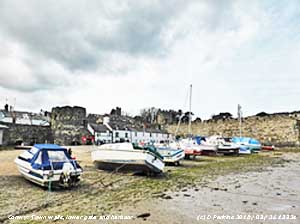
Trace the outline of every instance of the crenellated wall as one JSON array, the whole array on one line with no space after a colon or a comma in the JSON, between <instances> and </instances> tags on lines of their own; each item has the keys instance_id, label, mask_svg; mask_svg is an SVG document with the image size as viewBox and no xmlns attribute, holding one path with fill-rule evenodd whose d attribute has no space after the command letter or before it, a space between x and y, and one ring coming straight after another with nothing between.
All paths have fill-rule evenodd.
<instances>
[{"instance_id":1,"label":"crenellated wall","mask_svg":"<svg viewBox=\"0 0 300 224\"><path fill-rule=\"evenodd\" d=\"M291 113L273 114L265 116L255 116L247 117L243 119L242 128L242 136L252 137L257 139L266 144L273 144L279 146L292 146L299 145L300 141L300 113L295 113ZM206 136L213 135L221 135L225 137L239 136L239 121L236 119L227 119L225 120L208 120L201 122L193 122L191 128L194 135ZM180 135L186 135L188 132L188 126L185 124L181 125L177 134ZM169 125L167 129L170 133L175 134L176 129L177 125Z\"/></svg>"},{"instance_id":2,"label":"crenellated wall","mask_svg":"<svg viewBox=\"0 0 300 224\"><path fill-rule=\"evenodd\" d=\"M86 112L86 108L74 106L76 107L64 106L66 107L56 107L52 109L51 116L51 128L53 133L55 144L67 145L76 144L81 142L81 137L88 133L86 127L87 127Z\"/></svg>"}]
</instances>

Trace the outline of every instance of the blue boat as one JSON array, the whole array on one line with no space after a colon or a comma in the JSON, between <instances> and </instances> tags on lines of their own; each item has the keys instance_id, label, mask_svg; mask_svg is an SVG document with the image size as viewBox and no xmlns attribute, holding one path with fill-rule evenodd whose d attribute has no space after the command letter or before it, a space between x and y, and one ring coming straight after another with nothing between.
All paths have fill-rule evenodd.
<instances>
[{"instance_id":1,"label":"blue boat","mask_svg":"<svg viewBox=\"0 0 300 224\"><path fill-rule=\"evenodd\" d=\"M257 140L253 138L247 137L233 137L232 140L233 143L240 145L240 152L247 152L245 151L250 150L251 153L257 152L261 150L261 143Z\"/></svg>"},{"instance_id":2,"label":"blue boat","mask_svg":"<svg viewBox=\"0 0 300 224\"><path fill-rule=\"evenodd\" d=\"M79 164L78 164L76 160L72 159L66 149L58 145L52 144L35 144L30 150L26 150L19 156L15 159L15 163L16 163L20 172L26 179L39 185L45 187L53 185L56 186L68 187L75 186L79 181L81 175L83 171Z\"/></svg>"}]
</instances>

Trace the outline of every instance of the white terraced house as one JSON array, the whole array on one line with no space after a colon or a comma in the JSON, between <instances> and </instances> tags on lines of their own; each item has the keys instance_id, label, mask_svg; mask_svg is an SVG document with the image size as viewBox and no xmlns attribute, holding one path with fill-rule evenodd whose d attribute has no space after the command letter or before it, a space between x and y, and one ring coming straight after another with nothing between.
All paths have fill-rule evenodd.
<instances>
[{"instance_id":1,"label":"white terraced house","mask_svg":"<svg viewBox=\"0 0 300 224\"><path fill-rule=\"evenodd\" d=\"M172 136L165 131L154 129L150 129L144 128L146 129L131 128L130 125L122 125L111 124L108 117L103 118L103 124L88 124L88 129L91 134L95 137L95 143L98 144L122 142L144 143L153 142L159 143L160 142L167 142L172 140Z\"/></svg>"}]
</instances>

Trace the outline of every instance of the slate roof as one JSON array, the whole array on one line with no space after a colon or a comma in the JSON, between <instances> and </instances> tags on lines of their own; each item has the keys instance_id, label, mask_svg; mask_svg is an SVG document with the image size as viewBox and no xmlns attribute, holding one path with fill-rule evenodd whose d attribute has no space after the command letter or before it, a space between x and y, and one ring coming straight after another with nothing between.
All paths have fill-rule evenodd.
<instances>
[{"instance_id":1,"label":"slate roof","mask_svg":"<svg viewBox=\"0 0 300 224\"><path fill-rule=\"evenodd\" d=\"M107 128L108 127L102 124L90 124L90 125L94 130L96 132L105 132L110 130Z\"/></svg>"}]
</instances>

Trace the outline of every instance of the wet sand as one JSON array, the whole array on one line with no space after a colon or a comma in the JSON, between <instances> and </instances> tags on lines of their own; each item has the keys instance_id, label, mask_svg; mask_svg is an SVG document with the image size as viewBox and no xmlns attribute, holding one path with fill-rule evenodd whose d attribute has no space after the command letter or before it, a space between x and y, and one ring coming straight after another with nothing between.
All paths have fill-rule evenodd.
<instances>
[{"instance_id":1,"label":"wet sand","mask_svg":"<svg viewBox=\"0 0 300 224\"><path fill-rule=\"evenodd\" d=\"M261 172L252 172L222 176L204 186L191 188L185 188L177 192L165 192L170 197L139 203L133 207L128 207L122 211L136 215L143 214L149 217L137 219L127 223L140 223L142 219L145 223L300 223L300 154L287 154L282 156L290 162L281 165L270 167ZM297 216L296 220L288 220L288 218L295 218L292 216ZM236 220L228 220L232 217ZM241 220L236 219L241 217Z\"/></svg>"}]
</instances>

